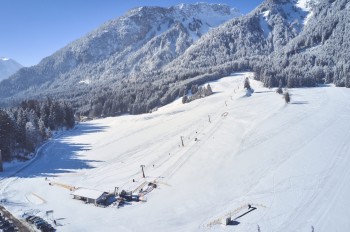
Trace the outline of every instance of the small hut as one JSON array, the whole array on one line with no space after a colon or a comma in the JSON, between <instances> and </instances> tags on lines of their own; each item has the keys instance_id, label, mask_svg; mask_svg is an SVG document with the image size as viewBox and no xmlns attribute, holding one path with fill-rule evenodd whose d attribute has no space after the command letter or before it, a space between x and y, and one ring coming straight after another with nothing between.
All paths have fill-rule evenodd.
<instances>
[{"instance_id":1,"label":"small hut","mask_svg":"<svg viewBox=\"0 0 350 232\"><path fill-rule=\"evenodd\" d=\"M72 193L70 194L73 195L73 199L81 200L85 202L86 203L92 203L96 205L98 205L104 202L106 199L109 193L101 191L92 189L82 188L78 188Z\"/></svg>"}]
</instances>

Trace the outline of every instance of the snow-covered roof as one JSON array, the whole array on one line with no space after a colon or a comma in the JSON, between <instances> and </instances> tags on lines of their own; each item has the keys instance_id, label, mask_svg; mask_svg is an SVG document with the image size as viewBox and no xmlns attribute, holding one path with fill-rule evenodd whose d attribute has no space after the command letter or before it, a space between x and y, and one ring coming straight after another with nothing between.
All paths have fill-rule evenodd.
<instances>
[{"instance_id":1,"label":"snow-covered roof","mask_svg":"<svg viewBox=\"0 0 350 232\"><path fill-rule=\"evenodd\" d=\"M91 189L83 188L79 188L72 193L70 194L91 199L97 199L105 193L102 191Z\"/></svg>"}]
</instances>

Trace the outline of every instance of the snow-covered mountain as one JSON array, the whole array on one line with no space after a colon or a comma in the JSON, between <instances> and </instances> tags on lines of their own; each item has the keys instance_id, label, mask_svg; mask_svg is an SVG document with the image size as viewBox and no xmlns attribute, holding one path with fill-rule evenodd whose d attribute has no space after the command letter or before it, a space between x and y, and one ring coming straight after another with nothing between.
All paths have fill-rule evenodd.
<instances>
[{"instance_id":1,"label":"snow-covered mountain","mask_svg":"<svg viewBox=\"0 0 350 232\"><path fill-rule=\"evenodd\" d=\"M257 72L266 83L274 83L275 87L280 78L288 87L315 86L316 84L333 83L337 86L343 86L350 87L350 65L348 61L350 60L350 2L347 0L338 0L332 1L321 0L317 1L311 1L309 5L306 5L309 13L307 16L304 28L297 37L290 41L290 43L282 49L273 53L268 65L263 61L261 66L265 66L263 73Z\"/></svg>"},{"instance_id":2,"label":"snow-covered mountain","mask_svg":"<svg viewBox=\"0 0 350 232\"><path fill-rule=\"evenodd\" d=\"M333 1L323 0L267 0L246 16L232 20L213 30L208 33L182 55L170 63L164 69L167 76L174 72L182 79L197 78L201 74L213 73L218 77L235 71L252 70L256 72L256 78L264 82L265 86L277 86L280 79L284 86L292 87L311 86L327 83L333 83L339 86L350 87L350 64L346 61L350 60L350 2L346 0L337 0ZM190 72L195 68L196 72Z\"/></svg>"},{"instance_id":3,"label":"snow-covered mountain","mask_svg":"<svg viewBox=\"0 0 350 232\"><path fill-rule=\"evenodd\" d=\"M63 91L72 86L79 87L85 83L115 81L119 79L137 77L140 71L149 72L157 70L177 57L181 54L204 34L228 20L241 15L238 10L232 9L226 5L216 4L198 3L196 4L182 4L168 8L158 7L143 7L132 9L123 16L114 20L109 21L94 31L72 43L43 60L37 65L27 69L23 69L17 73L9 80L0 84L1 96L6 97L29 89L33 89L54 91L53 88Z\"/></svg>"},{"instance_id":4,"label":"snow-covered mountain","mask_svg":"<svg viewBox=\"0 0 350 232\"><path fill-rule=\"evenodd\" d=\"M23 67L23 66L14 60L9 58L4 57L0 57L0 81L7 78L16 72L21 68Z\"/></svg>"},{"instance_id":5,"label":"snow-covered mountain","mask_svg":"<svg viewBox=\"0 0 350 232\"><path fill-rule=\"evenodd\" d=\"M211 31L204 36L181 56L168 64L167 69L171 71L184 69L185 74L192 67L199 69L203 69L200 73L206 73L210 70L216 69L218 71L225 69L243 70L253 67L248 61L258 58L266 59L272 52L281 50L293 39L297 37L303 30L307 21L311 18L312 14L311 0L267 0L249 14L244 17L234 19Z\"/></svg>"},{"instance_id":6,"label":"snow-covered mountain","mask_svg":"<svg viewBox=\"0 0 350 232\"><path fill-rule=\"evenodd\" d=\"M49 95L71 101L82 114L94 116L107 115L111 116L127 113L136 114L151 111L176 99L189 91L192 87L224 76L236 71L251 70L256 73L256 78L268 86L277 86L280 80L284 86L292 87L305 86L314 86L325 83L334 83L338 86L350 86L350 67L348 63L350 51L350 3L346 0L266 0L248 15L237 17L240 13L224 5L199 3L191 5L180 5L168 8L154 7L143 7L132 9L124 16L108 22L86 36L68 45L51 56L46 58L34 67L22 69L9 79L0 83L0 97L32 97Z\"/></svg>"}]
</instances>

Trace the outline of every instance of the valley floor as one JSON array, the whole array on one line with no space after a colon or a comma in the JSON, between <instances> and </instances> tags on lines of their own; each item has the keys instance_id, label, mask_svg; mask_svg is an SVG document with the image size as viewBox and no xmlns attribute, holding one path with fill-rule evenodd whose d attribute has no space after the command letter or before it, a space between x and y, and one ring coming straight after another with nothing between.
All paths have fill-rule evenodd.
<instances>
[{"instance_id":1,"label":"valley floor","mask_svg":"<svg viewBox=\"0 0 350 232\"><path fill-rule=\"evenodd\" d=\"M350 202L347 198L350 193L350 89L327 87L291 89L291 103L286 105L282 96L252 80L251 84L255 90L252 96L246 98L243 89L244 78L252 73L241 73L210 83L215 94L183 105L180 99L151 114L102 119L78 124L75 129L64 133L42 146L35 158L18 172L18 167L9 167L0 177L0 198L7 209L19 217L26 213L36 213L52 223L55 218L58 231L267 231L350 231ZM103 208L72 199L70 187L83 187L110 192L115 188L133 190L146 181L158 181L158 188L146 195L147 202L133 203L120 208L112 207ZM231 217L230 226L224 226L218 222L227 217ZM140 165L145 165L146 179L142 178ZM48 216L44 213L53 210Z\"/></svg>"}]
</instances>

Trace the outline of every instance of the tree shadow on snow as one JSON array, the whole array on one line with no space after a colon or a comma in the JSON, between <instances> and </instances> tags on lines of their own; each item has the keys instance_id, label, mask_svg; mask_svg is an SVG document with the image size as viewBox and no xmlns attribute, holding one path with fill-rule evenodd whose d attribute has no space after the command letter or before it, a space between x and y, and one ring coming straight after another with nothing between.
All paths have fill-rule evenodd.
<instances>
[{"instance_id":1,"label":"tree shadow on snow","mask_svg":"<svg viewBox=\"0 0 350 232\"><path fill-rule=\"evenodd\" d=\"M310 103L307 101L294 101L289 104L301 105L308 104Z\"/></svg>"},{"instance_id":2,"label":"tree shadow on snow","mask_svg":"<svg viewBox=\"0 0 350 232\"><path fill-rule=\"evenodd\" d=\"M8 173L4 172L3 175L23 178L42 177L53 177L65 173L74 173L83 169L92 169L97 162L103 162L98 160L82 159L81 157L85 151L86 152L90 150L90 144L76 143L72 143L72 138L86 134L101 132L105 131L107 127L88 124L79 124L73 129L56 138L52 139L41 147L33 160L28 161L28 163L14 173Z\"/></svg>"},{"instance_id":3,"label":"tree shadow on snow","mask_svg":"<svg viewBox=\"0 0 350 232\"><path fill-rule=\"evenodd\" d=\"M253 92L257 94L262 93L275 93L275 91L271 90L264 90L260 91L255 91Z\"/></svg>"}]
</instances>

